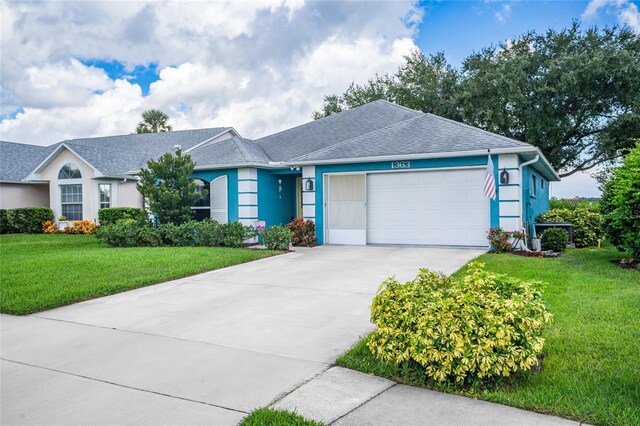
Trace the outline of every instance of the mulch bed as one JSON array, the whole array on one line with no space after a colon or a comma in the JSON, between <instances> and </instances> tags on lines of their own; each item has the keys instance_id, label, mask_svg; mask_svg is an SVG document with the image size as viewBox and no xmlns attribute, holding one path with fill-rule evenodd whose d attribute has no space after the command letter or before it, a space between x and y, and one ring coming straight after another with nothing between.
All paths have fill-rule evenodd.
<instances>
[{"instance_id":1,"label":"mulch bed","mask_svg":"<svg viewBox=\"0 0 640 426\"><path fill-rule=\"evenodd\" d=\"M558 253L550 251L512 251L507 253L511 254L526 257L532 257L553 258L558 257L563 253ZM489 251L490 254L504 254L502 253L498 253L494 251Z\"/></svg>"},{"instance_id":2,"label":"mulch bed","mask_svg":"<svg viewBox=\"0 0 640 426\"><path fill-rule=\"evenodd\" d=\"M623 268L633 270L640 271L640 258L627 258L629 259L612 260L611 263L615 264Z\"/></svg>"},{"instance_id":3,"label":"mulch bed","mask_svg":"<svg viewBox=\"0 0 640 426\"><path fill-rule=\"evenodd\" d=\"M534 257L553 258L558 257L563 253L558 253L550 251L514 251L510 253L512 254L525 257Z\"/></svg>"}]
</instances>

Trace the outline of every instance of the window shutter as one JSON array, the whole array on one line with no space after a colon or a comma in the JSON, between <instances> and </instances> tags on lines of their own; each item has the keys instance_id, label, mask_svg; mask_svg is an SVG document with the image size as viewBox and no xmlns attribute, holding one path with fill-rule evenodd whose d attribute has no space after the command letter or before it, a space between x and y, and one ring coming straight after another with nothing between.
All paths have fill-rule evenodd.
<instances>
[{"instance_id":1,"label":"window shutter","mask_svg":"<svg viewBox=\"0 0 640 426\"><path fill-rule=\"evenodd\" d=\"M212 219L220 223L228 223L228 196L227 175L214 179L210 184L210 194L211 200L210 204L211 208L211 219Z\"/></svg>"}]
</instances>

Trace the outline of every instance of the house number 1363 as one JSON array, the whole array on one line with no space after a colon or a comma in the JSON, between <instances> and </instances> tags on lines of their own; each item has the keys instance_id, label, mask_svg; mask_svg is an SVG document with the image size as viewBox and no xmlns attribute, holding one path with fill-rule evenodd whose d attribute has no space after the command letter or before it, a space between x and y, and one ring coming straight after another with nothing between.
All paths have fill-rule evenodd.
<instances>
[{"instance_id":1,"label":"house number 1363","mask_svg":"<svg viewBox=\"0 0 640 426\"><path fill-rule=\"evenodd\" d=\"M391 162L391 168L394 169L406 169L411 167L410 161L393 161L395 162Z\"/></svg>"}]
</instances>

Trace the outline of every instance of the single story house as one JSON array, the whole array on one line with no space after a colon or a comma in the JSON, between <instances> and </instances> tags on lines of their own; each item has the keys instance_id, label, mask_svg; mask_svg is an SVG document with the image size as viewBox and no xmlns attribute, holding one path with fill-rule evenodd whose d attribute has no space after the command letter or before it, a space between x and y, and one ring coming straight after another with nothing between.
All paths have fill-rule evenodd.
<instances>
[{"instance_id":1,"label":"single story house","mask_svg":"<svg viewBox=\"0 0 640 426\"><path fill-rule=\"evenodd\" d=\"M423 113L380 100L255 140L246 139L231 127L68 140L46 147L6 142L1 143L0 207L50 206L57 217L64 215L68 220L97 219L98 208L121 206L143 207L143 200L136 188L136 173L149 160L179 148L197 163L193 176L200 187L208 189L210 195L193 206L197 218L211 217L221 222L238 221L251 226L262 220L268 226L287 223L297 216L315 221L319 243L342 244L383 244L487 246L486 233L489 227L500 226L508 232L531 226L537 216L549 207L549 183L560 179L542 153L534 146L431 114ZM497 197L491 199L483 193L489 153L492 158Z\"/></svg>"}]
</instances>

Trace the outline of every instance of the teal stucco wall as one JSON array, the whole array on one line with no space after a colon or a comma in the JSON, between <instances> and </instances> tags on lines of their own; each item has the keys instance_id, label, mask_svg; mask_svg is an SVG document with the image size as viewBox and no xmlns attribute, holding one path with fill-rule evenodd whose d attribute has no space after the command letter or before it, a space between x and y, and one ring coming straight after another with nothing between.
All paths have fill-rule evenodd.
<instances>
[{"instance_id":1,"label":"teal stucco wall","mask_svg":"<svg viewBox=\"0 0 640 426\"><path fill-rule=\"evenodd\" d=\"M258 169L258 219L265 221L266 226L279 225L284 225L290 222L296 216L296 177L301 175L301 172L288 170L272 170ZM282 189L280 193L278 180L282 181L281 185Z\"/></svg>"},{"instance_id":2,"label":"teal stucco wall","mask_svg":"<svg viewBox=\"0 0 640 426\"><path fill-rule=\"evenodd\" d=\"M533 236L533 225L537 216L549 210L549 190L550 184L544 177L530 166L525 166L522 171L523 177L522 193L523 223L529 226L528 230ZM532 194L532 187L534 184L533 175L535 178L535 195Z\"/></svg>"}]
</instances>

